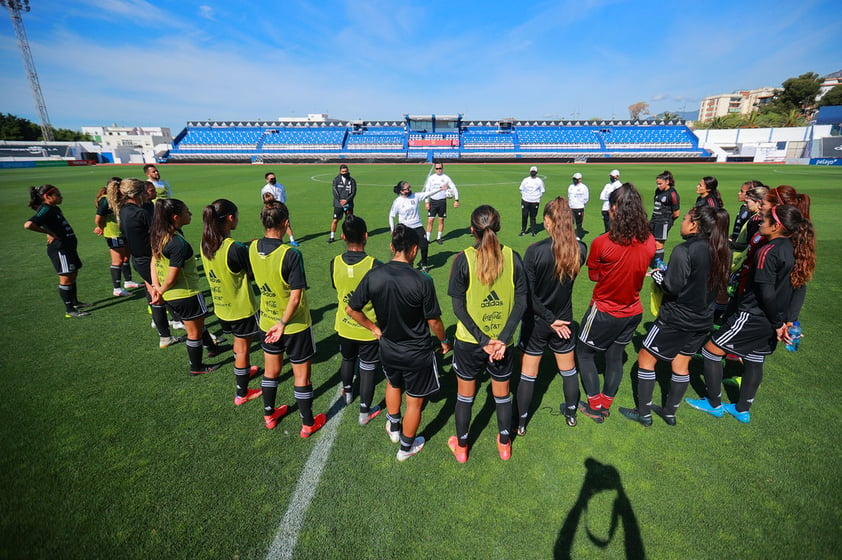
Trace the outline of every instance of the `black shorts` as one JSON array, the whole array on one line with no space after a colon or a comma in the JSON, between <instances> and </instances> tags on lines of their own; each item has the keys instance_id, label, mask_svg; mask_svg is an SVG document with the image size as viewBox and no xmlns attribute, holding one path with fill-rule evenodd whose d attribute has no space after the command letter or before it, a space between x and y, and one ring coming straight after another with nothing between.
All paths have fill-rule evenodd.
<instances>
[{"instance_id":1,"label":"black shorts","mask_svg":"<svg viewBox=\"0 0 842 560\"><path fill-rule=\"evenodd\" d=\"M764 356L772 353L776 347L777 341L776 332L765 316L755 315L741 311L727 317L725 324L711 336L711 342L724 351L745 358L751 356Z\"/></svg>"},{"instance_id":2,"label":"black shorts","mask_svg":"<svg viewBox=\"0 0 842 560\"><path fill-rule=\"evenodd\" d=\"M420 398L425 397L439 390L440 386L438 378L438 369L435 354L431 351L423 363L412 369L408 369L388 368L383 364L383 371L392 386L398 389L404 390L409 396Z\"/></svg>"},{"instance_id":3,"label":"black shorts","mask_svg":"<svg viewBox=\"0 0 842 560\"><path fill-rule=\"evenodd\" d=\"M125 239L121 237L114 238L106 237L105 239L109 249L119 249L125 246Z\"/></svg>"},{"instance_id":4,"label":"black shorts","mask_svg":"<svg viewBox=\"0 0 842 560\"><path fill-rule=\"evenodd\" d=\"M507 347L504 357L501 361L489 361L489 357L481 345L462 341L457 339L454 344L454 349L452 365L454 371L459 378L470 381L478 379L484 371L487 371L494 381L507 381L511 378L514 353L513 347Z\"/></svg>"},{"instance_id":5,"label":"black shorts","mask_svg":"<svg viewBox=\"0 0 842 560\"><path fill-rule=\"evenodd\" d=\"M635 331L642 318L642 314L619 318L598 310L596 306L590 305L581 323L581 331L579 335L580 342L596 350L605 351L613 344L625 345L630 342Z\"/></svg>"},{"instance_id":6,"label":"black shorts","mask_svg":"<svg viewBox=\"0 0 842 560\"><path fill-rule=\"evenodd\" d=\"M68 275L76 273L82 268L82 262L75 248L70 249L63 247L58 239L47 245L47 253L58 275Z\"/></svg>"},{"instance_id":7,"label":"black shorts","mask_svg":"<svg viewBox=\"0 0 842 560\"><path fill-rule=\"evenodd\" d=\"M426 236L426 230L422 227L413 228L418 235L419 239L419 244L418 246L420 251L426 250L429 246L429 242Z\"/></svg>"},{"instance_id":8,"label":"black shorts","mask_svg":"<svg viewBox=\"0 0 842 560\"><path fill-rule=\"evenodd\" d=\"M536 216L539 208L539 202L527 202L523 200L521 202L521 208L523 212L527 212L529 215Z\"/></svg>"},{"instance_id":9,"label":"black shorts","mask_svg":"<svg viewBox=\"0 0 842 560\"><path fill-rule=\"evenodd\" d=\"M223 333L231 334L236 338L246 339L255 337L259 332L257 317L257 314L240 320L233 321L219 320Z\"/></svg>"},{"instance_id":10,"label":"black shorts","mask_svg":"<svg viewBox=\"0 0 842 560\"><path fill-rule=\"evenodd\" d=\"M333 220L338 220L347 215L353 214L353 205L349 204L344 207L340 207L334 206L333 215Z\"/></svg>"},{"instance_id":11,"label":"black shorts","mask_svg":"<svg viewBox=\"0 0 842 560\"><path fill-rule=\"evenodd\" d=\"M518 345L522 352L528 355L535 356L541 356L545 348L549 347L554 354L565 354L574 351L576 344L576 326L573 321L569 326L571 333L571 337L567 339L560 338L554 330L543 320L535 320L525 319L522 323L520 334L520 339Z\"/></svg>"},{"instance_id":12,"label":"black shorts","mask_svg":"<svg viewBox=\"0 0 842 560\"><path fill-rule=\"evenodd\" d=\"M363 362L374 364L380 362L379 351L379 344L377 340L371 341L360 341L348 339L340 336L339 341L340 352L343 359L348 360L354 360L358 358Z\"/></svg>"},{"instance_id":13,"label":"black shorts","mask_svg":"<svg viewBox=\"0 0 842 560\"><path fill-rule=\"evenodd\" d=\"M653 235L656 241L663 243L667 240L669 231L672 226L672 222L656 222L652 221L650 225Z\"/></svg>"},{"instance_id":14,"label":"black shorts","mask_svg":"<svg viewBox=\"0 0 842 560\"><path fill-rule=\"evenodd\" d=\"M316 352L316 346L312 328L308 328L295 334L284 334L277 342L271 343L266 342L265 338L266 332L260 331L261 342L262 350L268 354L279 355L286 353L290 362L294 364L304 363L312 359Z\"/></svg>"},{"instance_id":15,"label":"black shorts","mask_svg":"<svg viewBox=\"0 0 842 560\"><path fill-rule=\"evenodd\" d=\"M447 199L440 199L438 200L430 200L430 208L428 212L428 217L431 218L437 216L441 218L446 218L447 206Z\"/></svg>"},{"instance_id":16,"label":"black shorts","mask_svg":"<svg viewBox=\"0 0 842 560\"><path fill-rule=\"evenodd\" d=\"M193 296L171 300L165 300L165 305L172 315L174 319L181 321L189 321L207 316L209 313L202 294L199 293Z\"/></svg>"},{"instance_id":17,"label":"black shorts","mask_svg":"<svg viewBox=\"0 0 842 560\"><path fill-rule=\"evenodd\" d=\"M662 360L671 361L679 354L686 356L691 356L698 352L710 333L709 329L690 332L676 328L664 322L660 319L657 319L644 339L642 344L645 349L654 356Z\"/></svg>"}]
</instances>

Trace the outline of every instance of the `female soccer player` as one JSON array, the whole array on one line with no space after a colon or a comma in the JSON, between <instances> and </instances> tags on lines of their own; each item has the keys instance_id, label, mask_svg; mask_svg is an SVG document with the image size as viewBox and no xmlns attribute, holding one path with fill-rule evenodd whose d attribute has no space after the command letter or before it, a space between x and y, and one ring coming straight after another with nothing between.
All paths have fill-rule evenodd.
<instances>
[{"instance_id":1,"label":"female soccer player","mask_svg":"<svg viewBox=\"0 0 842 560\"><path fill-rule=\"evenodd\" d=\"M264 351L265 369L262 384L264 408L264 418L267 429L275 428L280 418L288 413L288 405L275 408L279 376L282 369L283 353L287 354L291 363L294 380L294 394L302 422L300 437L308 438L326 424L326 414L312 415L312 405L314 396L310 378L312 359L316 352L315 340L311 328L312 322L305 290L307 286L302 256L299 250L283 242L283 236L289 226L289 215L287 207L283 203L275 201L267 204L262 209L260 217L265 230L264 237L251 243L249 250L249 257L256 282L261 289L259 326L262 333L262 347Z\"/></svg>"},{"instance_id":2,"label":"female soccer player","mask_svg":"<svg viewBox=\"0 0 842 560\"><path fill-rule=\"evenodd\" d=\"M592 243L587 262L589 278L596 282L591 303L582 321L577 347L581 375L588 402L579 402L579 410L600 424L609 414L609 410L621 382L623 353L641 319L643 310L639 295L649 262L655 253L655 241L649 230L640 194L632 183L624 183L622 187L612 193L609 199L611 227L608 233L598 236ZM600 391L595 357L596 352L605 352L605 373L604 388Z\"/></svg>"},{"instance_id":3,"label":"female soccer player","mask_svg":"<svg viewBox=\"0 0 842 560\"><path fill-rule=\"evenodd\" d=\"M652 278L664 294L656 321L644 339L638 358L638 408L619 408L622 415L647 427L652 425L651 410L660 415L668 425L676 425L675 415L689 382L689 364L692 357L701 347L713 326L715 302L718 295L724 293L728 276L730 254L727 241L729 218L727 211L706 206L695 206L684 217L681 227L681 234L685 241L673 249L667 269L652 271ZM673 363L671 382L664 409L651 402L656 382L655 365L659 359Z\"/></svg>"},{"instance_id":4,"label":"female soccer player","mask_svg":"<svg viewBox=\"0 0 842 560\"><path fill-rule=\"evenodd\" d=\"M733 248L745 224L751 216L746 199L747 192L756 187L766 187L760 181L754 180L749 180L741 185L738 195L738 200L742 205L735 216L729 241Z\"/></svg>"},{"instance_id":5,"label":"female soccer player","mask_svg":"<svg viewBox=\"0 0 842 560\"><path fill-rule=\"evenodd\" d=\"M759 240L755 240L755 236L760 237L758 231L763 218L761 211L768 189L762 185L748 190L745 196L746 217L740 230L730 245L732 252L731 270L732 274L729 283L732 292L736 289L742 272L747 271L750 262L746 262L749 248L751 244L757 244Z\"/></svg>"},{"instance_id":6,"label":"female soccer player","mask_svg":"<svg viewBox=\"0 0 842 560\"><path fill-rule=\"evenodd\" d=\"M391 206L389 214L389 230L394 231L393 217L397 219L397 223L403 224L417 232L420 237L420 244L421 260L418 268L427 273L429 266L427 258L429 243L419 215L418 203L438 191L423 191L417 194L413 193L411 185L406 181L399 181L393 188L394 193L398 195ZM447 186L443 185L439 190L446 190Z\"/></svg>"},{"instance_id":7,"label":"female soccer player","mask_svg":"<svg viewBox=\"0 0 842 560\"><path fill-rule=\"evenodd\" d=\"M89 305L78 301L76 282L78 271L82 266L82 262L77 253L77 239L73 230L58 206L64 201L58 188L48 184L39 187L30 187L30 199L29 206L37 212L24 225L25 229L46 235L47 243L47 253L59 277L59 294L65 306L65 318L76 318L88 316L89 312L79 310Z\"/></svg>"},{"instance_id":8,"label":"female soccer player","mask_svg":"<svg viewBox=\"0 0 842 560\"><path fill-rule=\"evenodd\" d=\"M750 410L763 376L763 364L765 357L773 352L778 341L789 342L788 327L797 319L806 294L806 284L811 279L815 266L815 239L812 225L795 206L779 205L771 208L761 224L760 233L769 240L754 255L747 291L739 295L737 312L727 317L724 326L712 336L702 351L707 398L685 400L690 406L716 417L722 417L726 411L742 423L750 422ZM727 353L732 353L742 357L744 368L738 403L721 404L721 387L723 372L721 357Z\"/></svg>"},{"instance_id":9,"label":"female soccer player","mask_svg":"<svg viewBox=\"0 0 842 560\"><path fill-rule=\"evenodd\" d=\"M362 426L366 425L382 411L379 406L371 406L373 397L375 382L375 372L380 361L378 340L371 331L353 320L346 311L347 303L353 293L366 273L382 263L364 252L368 236L366 223L361 217L349 213L343 221L341 235L347 246L346 252L335 257L330 264L329 270L332 284L337 293L338 305L335 318L334 326L339 338L339 347L342 358L340 374L346 405L353 401L353 379L356 366L359 360L360 403L358 424ZM377 322L373 306L370 301L362 310L372 322Z\"/></svg>"},{"instance_id":10,"label":"female soccer player","mask_svg":"<svg viewBox=\"0 0 842 560\"><path fill-rule=\"evenodd\" d=\"M675 181L671 172L666 170L656 177L656 188L653 209L650 222L652 232L654 236L656 251L650 266L655 269L657 259L663 261L665 253L664 247L670 230L675 220L679 217L680 205L680 198L674 187Z\"/></svg>"},{"instance_id":11,"label":"female soccer player","mask_svg":"<svg viewBox=\"0 0 842 560\"><path fill-rule=\"evenodd\" d=\"M576 411L579 398L579 384L574 356L576 337L573 328L572 294L573 284L587 255L587 246L577 239L572 214L564 197L558 197L546 203L543 214L544 229L549 233L549 238L533 244L527 248L524 258L524 266L529 289L529 308L523 317L519 345L522 355L520 380L517 388L518 426L517 431L519 436L525 435L527 422L541 359L544 350L548 345L555 356L557 367L562 378L565 401L561 408L567 423L571 427L576 425Z\"/></svg>"},{"instance_id":12,"label":"female soccer player","mask_svg":"<svg viewBox=\"0 0 842 560\"><path fill-rule=\"evenodd\" d=\"M226 199L217 199L203 210L203 229L201 250L204 272L208 280L214 304L214 312L221 322L223 332L234 335L233 350L235 356L234 369L236 388L234 404L239 406L262 395L262 389L248 389L249 380L258 374L260 368L250 365L250 352L251 342L258 333L256 316L257 300L249 284L251 272L248 250L246 246L233 240L230 234L238 226L239 216L237 205Z\"/></svg>"},{"instance_id":13,"label":"female soccer player","mask_svg":"<svg viewBox=\"0 0 842 560\"><path fill-rule=\"evenodd\" d=\"M160 297L153 296L151 262L152 256L150 240L150 231L154 209L149 200L145 181L128 178L121 181L119 188L107 192L108 202L118 219L118 223L132 259L133 267L145 282L147 302L152 316L153 323L159 333L159 347L163 349L177 343L182 342L185 338L171 336L170 325L167 320L166 308Z\"/></svg>"},{"instance_id":14,"label":"female soccer player","mask_svg":"<svg viewBox=\"0 0 842 560\"><path fill-rule=\"evenodd\" d=\"M182 228L191 223L192 214L184 203L176 198L160 199L156 203L149 235L152 253L152 277L153 299L162 298L172 315L183 322L187 333L186 345L190 365L188 371L190 375L201 375L217 370L221 364L203 364L203 341L209 349L208 356L217 355L220 351L211 338L204 324L204 319L208 312L199 283L199 278L196 269L193 249L183 236Z\"/></svg>"},{"instance_id":15,"label":"female soccer player","mask_svg":"<svg viewBox=\"0 0 842 560\"><path fill-rule=\"evenodd\" d=\"M498 422L497 446L500 458L507 461L511 456L511 443L509 430L511 425L512 403L509 386L514 356L512 338L527 305L527 284L520 256L510 248L501 244L497 236L500 229L500 215L492 206L481 205L472 212L470 230L475 239L475 244L456 256L451 269L448 292L452 299L454 313L458 320L454 345L453 368L457 376L457 399L455 411L456 435L449 438L448 445L459 463L467 462L469 429L473 402L477 391L477 379L486 371L490 374Z\"/></svg>"},{"instance_id":16,"label":"female soccer player","mask_svg":"<svg viewBox=\"0 0 842 560\"><path fill-rule=\"evenodd\" d=\"M117 222L116 215L109 205L107 196L108 190L114 191L118 189L122 179L118 177L111 177L106 186L100 189L95 200L96 209L94 234L104 237L108 245L111 259L110 271L113 287L112 296L125 296L130 295L126 290L142 286L132 280L131 267L129 263L129 252ZM121 288L121 277L125 279Z\"/></svg>"},{"instance_id":17,"label":"female soccer player","mask_svg":"<svg viewBox=\"0 0 842 560\"><path fill-rule=\"evenodd\" d=\"M704 176L699 182L696 187L696 192L698 196L695 203L696 207L706 205L715 209L723 207L723 202L720 194L718 190L718 181L715 177L709 176Z\"/></svg>"}]
</instances>

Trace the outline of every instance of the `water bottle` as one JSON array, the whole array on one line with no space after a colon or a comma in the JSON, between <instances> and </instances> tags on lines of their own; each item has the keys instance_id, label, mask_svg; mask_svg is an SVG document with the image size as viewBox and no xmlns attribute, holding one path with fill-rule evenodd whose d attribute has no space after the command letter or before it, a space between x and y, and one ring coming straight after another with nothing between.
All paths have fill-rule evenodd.
<instances>
[{"instance_id":1,"label":"water bottle","mask_svg":"<svg viewBox=\"0 0 842 560\"><path fill-rule=\"evenodd\" d=\"M787 343L785 347L789 352L794 352L798 350L800 343L800 339L802 336L802 330L798 321L795 321L788 329L788 334L792 342Z\"/></svg>"},{"instance_id":2,"label":"water bottle","mask_svg":"<svg viewBox=\"0 0 842 560\"><path fill-rule=\"evenodd\" d=\"M666 264L661 258L657 258L655 261L655 268L664 271L668 268Z\"/></svg>"}]
</instances>

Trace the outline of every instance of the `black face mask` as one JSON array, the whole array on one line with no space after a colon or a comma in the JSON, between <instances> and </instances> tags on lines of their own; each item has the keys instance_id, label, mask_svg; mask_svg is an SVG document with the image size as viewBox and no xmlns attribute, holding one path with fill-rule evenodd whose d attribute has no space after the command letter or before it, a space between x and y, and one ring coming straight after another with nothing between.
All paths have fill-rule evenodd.
<instances>
[{"instance_id":1,"label":"black face mask","mask_svg":"<svg viewBox=\"0 0 842 560\"><path fill-rule=\"evenodd\" d=\"M276 182L276 178L271 178L270 180L269 178L269 183L275 185L277 181Z\"/></svg>"}]
</instances>

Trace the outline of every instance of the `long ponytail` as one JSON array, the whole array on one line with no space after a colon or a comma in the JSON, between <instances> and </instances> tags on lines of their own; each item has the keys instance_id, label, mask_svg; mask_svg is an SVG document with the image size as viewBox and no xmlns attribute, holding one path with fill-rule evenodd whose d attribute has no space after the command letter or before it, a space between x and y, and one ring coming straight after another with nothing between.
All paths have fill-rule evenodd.
<instances>
[{"instance_id":1,"label":"long ponytail","mask_svg":"<svg viewBox=\"0 0 842 560\"><path fill-rule=\"evenodd\" d=\"M790 233L789 237L792 243L795 261L790 277L793 288L798 289L811 280L815 268L816 260L815 236L813 226L809 219L805 218L797 207L790 205L782 205L774 208L773 219L777 221Z\"/></svg>"},{"instance_id":2,"label":"long ponytail","mask_svg":"<svg viewBox=\"0 0 842 560\"><path fill-rule=\"evenodd\" d=\"M204 208L203 213L203 226L201 246L202 252L205 257L209 259L213 259L215 255L230 232L230 228L228 218L231 216L236 216L238 211L237 206L229 200L225 199L219 199Z\"/></svg>"},{"instance_id":3,"label":"long ponytail","mask_svg":"<svg viewBox=\"0 0 842 560\"><path fill-rule=\"evenodd\" d=\"M573 218L567 200L560 196L548 202L545 206L543 214L552 245L552 250L555 263L555 271L559 281L572 280L579 274L581 262L579 243L576 236Z\"/></svg>"},{"instance_id":4,"label":"long ponytail","mask_svg":"<svg viewBox=\"0 0 842 560\"><path fill-rule=\"evenodd\" d=\"M503 255L497 235L500 229L500 216L498 211L489 205L483 205L476 208L471 215L471 226L479 243L477 250L477 276L482 285L490 286L502 272L503 266Z\"/></svg>"},{"instance_id":5,"label":"long ponytail","mask_svg":"<svg viewBox=\"0 0 842 560\"><path fill-rule=\"evenodd\" d=\"M698 234L707 240L709 257L710 262L707 286L709 291L715 291L718 295L725 291L730 272L731 258L728 242L728 235L730 220L728 212L723 208L715 209L709 206L693 207L689 212L692 221L698 225Z\"/></svg>"}]
</instances>

